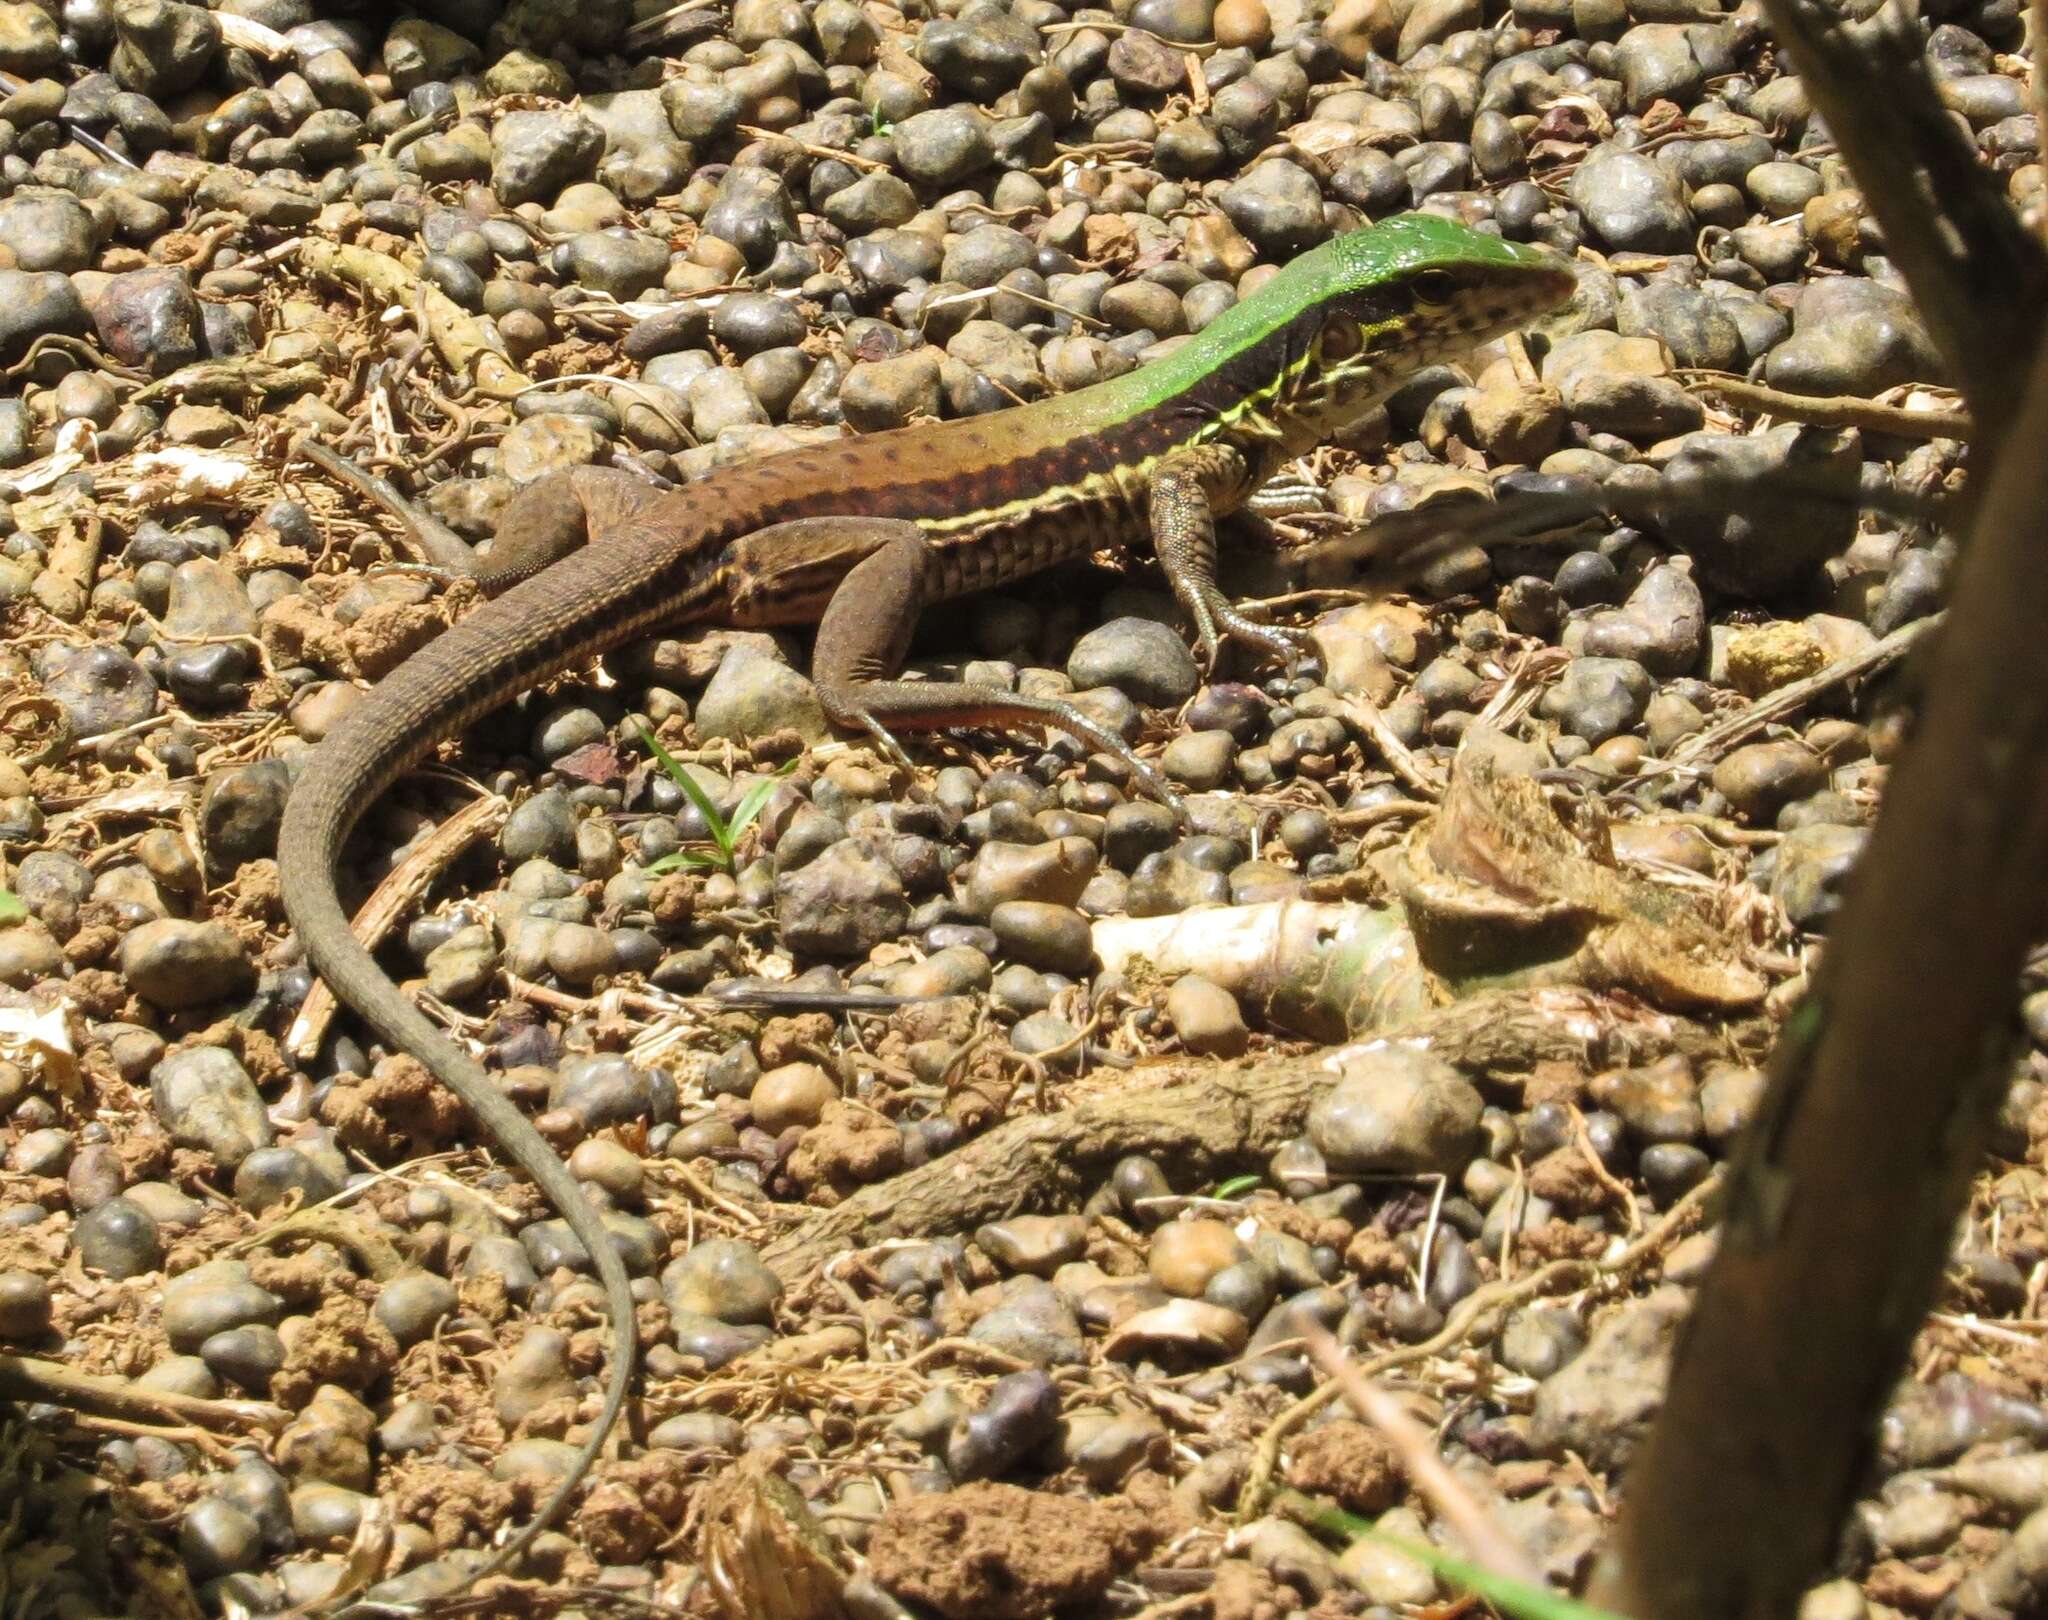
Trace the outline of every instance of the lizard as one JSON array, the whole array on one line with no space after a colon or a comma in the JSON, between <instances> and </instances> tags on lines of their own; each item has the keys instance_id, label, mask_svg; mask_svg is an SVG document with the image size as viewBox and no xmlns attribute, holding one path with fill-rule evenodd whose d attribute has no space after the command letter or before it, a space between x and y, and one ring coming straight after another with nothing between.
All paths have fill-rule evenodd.
<instances>
[{"instance_id":1,"label":"lizard","mask_svg":"<svg viewBox=\"0 0 2048 1620\"><path fill-rule=\"evenodd\" d=\"M811 675L827 717L902 758L895 730L1031 726L1055 728L1120 761L1143 790L1180 809L1167 781L1115 734L1066 701L962 683L897 680L922 608L1148 537L1211 667L1226 640L1289 657L1298 635L1241 614L1215 584L1216 520L1238 510L1282 466L1364 416L1410 376L1516 329L1570 297L1576 277L1558 255L1418 212L1341 234L1297 257L1168 354L1119 377L990 415L922 423L780 452L666 491L613 467L551 473L514 494L475 577L488 600L388 673L314 749L287 800L277 844L286 911L311 967L384 1040L422 1061L561 1213L598 1272L609 1318L610 1360L602 1408L571 1466L539 1511L464 1584L507 1569L566 1508L624 1406L635 1362L636 1321L627 1272L598 1214L560 1158L480 1066L401 992L352 934L334 877L343 842L367 806L430 748L529 687L657 629L708 622L734 628L817 625Z\"/></svg>"}]
</instances>

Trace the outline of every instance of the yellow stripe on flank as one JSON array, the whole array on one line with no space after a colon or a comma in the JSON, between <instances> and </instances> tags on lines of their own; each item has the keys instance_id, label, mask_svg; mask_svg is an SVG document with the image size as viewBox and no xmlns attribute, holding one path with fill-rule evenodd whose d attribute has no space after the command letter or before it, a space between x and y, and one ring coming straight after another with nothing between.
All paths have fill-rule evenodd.
<instances>
[{"instance_id":1,"label":"yellow stripe on flank","mask_svg":"<svg viewBox=\"0 0 2048 1620\"><path fill-rule=\"evenodd\" d=\"M1077 482L1058 485L1029 496L945 518L924 520L920 525L929 535L937 536L969 531L1067 504L1097 501L1122 494L1126 481L1147 482L1153 469L1166 459L1211 440L1251 416L1262 413L1271 401L1284 394L1313 360L1312 352L1302 355L1268 385L1238 401L1195 430L1184 441L1132 465L1108 471L1092 472Z\"/></svg>"}]
</instances>

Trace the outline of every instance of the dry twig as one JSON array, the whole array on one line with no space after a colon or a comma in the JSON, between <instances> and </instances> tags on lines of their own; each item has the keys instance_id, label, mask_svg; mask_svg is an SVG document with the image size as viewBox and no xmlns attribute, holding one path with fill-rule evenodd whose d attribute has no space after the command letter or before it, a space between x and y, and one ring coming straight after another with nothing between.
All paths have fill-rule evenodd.
<instances>
[{"instance_id":1,"label":"dry twig","mask_svg":"<svg viewBox=\"0 0 2048 1620\"><path fill-rule=\"evenodd\" d=\"M1435 803L1443 797L1445 784L1435 773L1427 768L1390 727L1379 707L1361 694L1338 700L1339 712L1370 739L1393 774L1419 797Z\"/></svg>"},{"instance_id":2,"label":"dry twig","mask_svg":"<svg viewBox=\"0 0 2048 1620\"><path fill-rule=\"evenodd\" d=\"M380 305L408 307L417 299L427 323L432 342L450 370L492 398L511 398L531 382L501 350L493 332L440 291L421 282L418 276L399 260L361 247L305 238L298 257L308 274L350 285Z\"/></svg>"},{"instance_id":3,"label":"dry twig","mask_svg":"<svg viewBox=\"0 0 2048 1620\"><path fill-rule=\"evenodd\" d=\"M181 1424L214 1429L274 1428L286 1422L287 1413L268 1403L211 1399L138 1387L133 1381L88 1373L42 1358L0 1354L0 1399L46 1403L105 1417L129 1421L159 1420L167 1416Z\"/></svg>"},{"instance_id":4,"label":"dry twig","mask_svg":"<svg viewBox=\"0 0 2048 1620\"><path fill-rule=\"evenodd\" d=\"M1402 1366L1434 1357L1464 1341L1499 1313L1530 1300L1622 1280L1658 1256L1686 1230L1722 1183L1718 1175L1707 1178L1677 1201L1657 1223L1609 1258L1598 1260L1569 1258L1553 1261L1519 1278L1494 1282L1476 1290L1452 1310L1443 1328L1429 1339L1384 1352L1356 1365L1357 1376L1370 1379ZM1344 1392L1344 1385L1332 1379L1284 1410L1261 1436L1237 1509L1240 1523L1258 1517L1269 1503L1285 1442L1311 1418Z\"/></svg>"},{"instance_id":5,"label":"dry twig","mask_svg":"<svg viewBox=\"0 0 2048 1620\"><path fill-rule=\"evenodd\" d=\"M1848 682L1880 671L1899 661L1942 622L1942 614L1934 614L1906 625L1861 651L1839 659L1813 675L1781 687L1737 713L1683 740L1673 750L1671 764L1704 769L1727 751L1768 724L1787 718L1818 696Z\"/></svg>"},{"instance_id":6,"label":"dry twig","mask_svg":"<svg viewBox=\"0 0 2048 1620\"><path fill-rule=\"evenodd\" d=\"M1443 1520L1461 1535L1476 1562L1494 1573L1536 1586L1542 1581L1525 1554L1489 1516L1442 1461L1428 1433L1408 1415L1396 1399L1358 1371L1333 1336L1313 1320L1305 1320L1301 1330L1311 1355L1360 1416L1379 1431L1397 1451L1407 1476Z\"/></svg>"},{"instance_id":7,"label":"dry twig","mask_svg":"<svg viewBox=\"0 0 2048 1620\"><path fill-rule=\"evenodd\" d=\"M1863 432L1918 439L1970 439L1975 429L1967 410L1921 410L1854 396L1807 396L1779 390L1722 372L1687 368L1676 373L1680 380L1701 391L1716 393L1738 407L1818 426L1855 428Z\"/></svg>"}]
</instances>

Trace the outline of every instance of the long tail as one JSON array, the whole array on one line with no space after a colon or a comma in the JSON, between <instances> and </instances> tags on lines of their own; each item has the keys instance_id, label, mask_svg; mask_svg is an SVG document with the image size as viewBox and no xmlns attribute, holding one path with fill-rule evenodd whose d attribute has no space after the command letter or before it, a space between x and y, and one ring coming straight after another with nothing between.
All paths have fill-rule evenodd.
<instances>
[{"instance_id":1,"label":"long tail","mask_svg":"<svg viewBox=\"0 0 2048 1620\"><path fill-rule=\"evenodd\" d=\"M318 749L288 798L278 843L285 907L311 963L338 997L389 1042L420 1060L457 1095L497 1144L542 1190L589 1254L605 1291L612 1341L604 1408L568 1475L531 1522L470 1578L472 1582L510 1566L563 1512L605 1443L630 1391L635 1361L635 1314L627 1272L596 1210L557 1154L474 1060L438 1030L386 976L353 934L336 892L334 871L343 843L367 806L431 746L538 680L688 613L676 578L690 559L686 536L671 535L664 546L642 534L634 546L598 545L576 552L484 606L432 642L379 684Z\"/></svg>"}]
</instances>

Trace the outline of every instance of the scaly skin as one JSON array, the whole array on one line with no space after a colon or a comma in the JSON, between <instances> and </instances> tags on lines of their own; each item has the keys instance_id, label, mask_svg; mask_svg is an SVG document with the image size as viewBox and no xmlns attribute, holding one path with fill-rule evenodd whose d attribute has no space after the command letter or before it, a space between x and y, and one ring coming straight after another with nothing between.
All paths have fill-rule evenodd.
<instances>
[{"instance_id":1,"label":"scaly skin","mask_svg":"<svg viewBox=\"0 0 2048 1620\"><path fill-rule=\"evenodd\" d=\"M886 727L1053 724L1123 758L1147 788L1171 800L1163 782L1115 739L1067 708L973 688L893 681L921 604L993 587L1105 546L1153 541L1211 656L1224 638L1281 649L1285 636L1237 615L1213 585L1213 524L1287 461L1368 411L1410 374L1512 330L1570 295L1572 275L1552 256L1417 214L1344 236L1302 256L1164 360L1086 390L985 417L910 427L796 451L722 471L683 490L654 494L621 475L587 471L544 482L514 503L484 571L486 590L510 586L386 677L319 747L289 798L278 843L286 909L314 968L381 1037L425 1062L547 1196L593 1258L606 1295L613 1345L603 1411L554 1497L475 1577L507 1568L565 1508L621 1411L632 1373L636 1328L626 1272L595 1211L559 1158L481 1068L407 1000L352 935L334 884L342 844L366 806L434 745L535 683L660 628L711 621L740 627L820 622L814 675L831 717L894 745Z\"/></svg>"}]
</instances>

